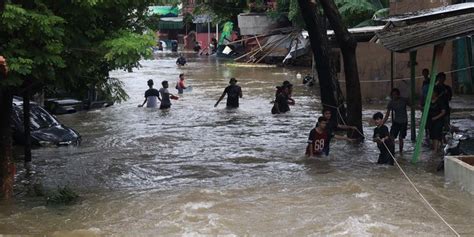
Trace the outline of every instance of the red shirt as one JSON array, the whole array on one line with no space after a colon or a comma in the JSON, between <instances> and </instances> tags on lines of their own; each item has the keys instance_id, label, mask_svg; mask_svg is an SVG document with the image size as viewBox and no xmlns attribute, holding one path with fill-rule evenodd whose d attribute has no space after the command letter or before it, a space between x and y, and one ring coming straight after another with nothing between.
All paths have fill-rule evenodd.
<instances>
[{"instance_id":1,"label":"red shirt","mask_svg":"<svg viewBox=\"0 0 474 237\"><path fill-rule=\"evenodd\" d=\"M323 149L325 148L325 144L328 140L328 134L326 130L322 130L324 131L321 133L319 133L315 128L310 131L310 132L308 140L308 143L313 145L313 155L319 155L323 153ZM308 156L309 152L309 145L308 146L306 153Z\"/></svg>"},{"instance_id":2,"label":"red shirt","mask_svg":"<svg viewBox=\"0 0 474 237\"><path fill-rule=\"evenodd\" d=\"M179 80L178 83L178 88L183 88L184 90L185 87L184 80Z\"/></svg>"}]
</instances>

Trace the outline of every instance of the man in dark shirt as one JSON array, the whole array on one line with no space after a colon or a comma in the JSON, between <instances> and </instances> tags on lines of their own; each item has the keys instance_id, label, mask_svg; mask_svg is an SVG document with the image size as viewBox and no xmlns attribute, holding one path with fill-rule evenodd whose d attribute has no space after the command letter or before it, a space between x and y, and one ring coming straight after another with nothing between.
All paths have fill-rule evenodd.
<instances>
[{"instance_id":1,"label":"man in dark shirt","mask_svg":"<svg viewBox=\"0 0 474 237\"><path fill-rule=\"evenodd\" d=\"M421 95L422 95L420 99L420 105L423 109L425 103L426 97L428 92L430 80L429 72L430 71L426 68L422 70L423 80L422 87L422 91Z\"/></svg>"},{"instance_id":2,"label":"man in dark shirt","mask_svg":"<svg viewBox=\"0 0 474 237\"><path fill-rule=\"evenodd\" d=\"M324 117L326 118L328 122L326 128L327 129L329 134L333 134L338 131L343 130L350 130L357 131L357 127L353 126L343 125L345 124L339 124L336 119L332 119L332 113L330 109L326 107L325 107L322 112ZM330 136L328 140L327 142L326 140L324 152L327 156L329 154L330 146L329 147L330 143L332 137Z\"/></svg>"},{"instance_id":3,"label":"man in dark shirt","mask_svg":"<svg viewBox=\"0 0 474 237\"><path fill-rule=\"evenodd\" d=\"M277 88L279 92L278 93L276 96L275 104L272 109L272 114L276 114L285 113L289 111L290 111L289 104L289 87L282 86L284 87L280 88L277 87Z\"/></svg>"},{"instance_id":4,"label":"man in dark shirt","mask_svg":"<svg viewBox=\"0 0 474 237\"><path fill-rule=\"evenodd\" d=\"M391 100L387 106L387 110L383 121L384 125L393 111L393 119L391 128L390 133L393 139L399 137L399 148L401 154L403 151L404 140L407 134L407 128L408 120L407 111L407 107L409 104L408 99L400 96L400 92L398 88L393 88L391 92Z\"/></svg>"},{"instance_id":5,"label":"man in dark shirt","mask_svg":"<svg viewBox=\"0 0 474 237\"><path fill-rule=\"evenodd\" d=\"M156 108L158 103L157 104L157 100L159 100L159 91L153 88L154 82L153 84L153 80L149 79L147 83L149 87L149 88L145 93L145 98L144 102L138 107L143 107L147 102L147 108Z\"/></svg>"},{"instance_id":6,"label":"man in dark shirt","mask_svg":"<svg viewBox=\"0 0 474 237\"><path fill-rule=\"evenodd\" d=\"M186 58L185 60L184 56L180 55L176 62L176 65L181 66L185 66L187 62L186 63Z\"/></svg>"},{"instance_id":7,"label":"man in dark shirt","mask_svg":"<svg viewBox=\"0 0 474 237\"><path fill-rule=\"evenodd\" d=\"M445 102L441 100L441 96L436 89L433 93L429 111L428 116L428 121L427 126L429 129L429 136L432 142L435 153L438 152L440 147L443 136L443 126L445 122L445 118L448 109Z\"/></svg>"},{"instance_id":8,"label":"man in dark shirt","mask_svg":"<svg viewBox=\"0 0 474 237\"><path fill-rule=\"evenodd\" d=\"M215 107L217 107L220 102L225 96L227 93L227 102L226 104L227 108L238 108L239 106L239 98L242 98L242 91L240 86L236 85L237 81L235 78L231 78L229 82L230 85L226 87L220 98L218 100L214 106Z\"/></svg>"},{"instance_id":9,"label":"man in dark shirt","mask_svg":"<svg viewBox=\"0 0 474 237\"><path fill-rule=\"evenodd\" d=\"M446 127L449 127L450 121L450 108L449 104L452 98L452 91L451 87L445 84L444 85L446 78L446 74L443 72L441 72L437 74L437 83L435 86L434 90L437 91L439 98L440 102L444 104L444 106L446 109L446 114L444 117L444 122Z\"/></svg>"}]
</instances>

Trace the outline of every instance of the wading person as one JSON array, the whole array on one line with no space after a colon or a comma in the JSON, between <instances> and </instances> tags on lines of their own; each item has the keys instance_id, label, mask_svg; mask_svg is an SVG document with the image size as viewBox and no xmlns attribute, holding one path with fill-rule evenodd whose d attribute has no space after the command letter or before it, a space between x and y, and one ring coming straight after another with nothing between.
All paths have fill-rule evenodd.
<instances>
[{"instance_id":1,"label":"wading person","mask_svg":"<svg viewBox=\"0 0 474 237\"><path fill-rule=\"evenodd\" d=\"M422 111L426 100L426 99L428 92L430 80L429 74L429 70L426 68L422 70L422 74L423 78L422 88L421 95L422 95L420 99L420 105L422 109Z\"/></svg>"},{"instance_id":2,"label":"wading person","mask_svg":"<svg viewBox=\"0 0 474 237\"><path fill-rule=\"evenodd\" d=\"M450 127L450 108L449 104L452 98L452 91L451 87L445 84L446 78L446 74L443 72L441 72L437 74L437 81L434 90L436 90L438 93L439 100L443 103L446 110L446 113L444 117L444 125L448 131Z\"/></svg>"},{"instance_id":3,"label":"wading person","mask_svg":"<svg viewBox=\"0 0 474 237\"><path fill-rule=\"evenodd\" d=\"M235 78L231 78L229 82L230 85L226 87L220 98L218 100L214 106L215 107L217 107L221 100L227 95L227 100L226 107L229 108L238 108L239 106L239 98L242 98L242 91L240 86L236 85L237 81Z\"/></svg>"},{"instance_id":4,"label":"wading person","mask_svg":"<svg viewBox=\"0 0 474 237\"><path fill-rule=\"evenodd\" d=\"M277 89L278 93L275 100L274 105L272 109L272 114L276 114L285 113L289 111L290 111L289 104L289 88L284 86L278 86Z\"/></svg>"},{"instance_id":5,"label":"wading person","mask_svg":"<svg viewBox=\"0 0 474 237\"><path fill-rule=\"evenodd\" d=\"M327 146L327 142L333 137L339 139L351 141L352 140L344 136L340 136L333 133L327 129L328 122L329 122L327 118L320 116L315 128L310 131L308 139L308 144L306 150L306 156L310 157L314 156L318 156L323 154L328 155L325 151L325 147Z\"/></svg>"},{"instance_id":6,"label":"wading person","mask_svg":"<svg viewBox=\"0 0 474 237\"><path fill-rule=\"evenodd\" d=\"M384 125L393 111L393 121L390 130L390 134L394 140L398 137L399 141L399 150L401 154L403 152L404 140L407 134L407 128L408 120L407 111L407 107L409 104L408 99L400 96L400 92L398 88L393 88L391 92L391 100L388 104L386 113L383 121Z\"/></svg>"},{"instance_id":7,"label":"wading person","mask_svg":"<svg viewBox=\"0 0 474 237\"><path fill-rule=\"evenodd\" d=\"M283 84L283 90L286 86L288 90L286 94L287 94L288 100L288 104L291 105L295 105L295 100L292 98L293 86L289 81L284 81Z\"/></svg>"},{"instance_id":8,"label":"wading person","mask_svg":"<svg viewBox=\"0 0 474 237\"><path fill-rule=\"evenodd\" d=\"M329 134L333 134L338 131L343 130L350 130L357 131L357 127L340 124L338 123L336 119L334 121L332 118L332 113L330 109L328 108L324 108L322 112L324 117L327 119L327 123L326 130L327 128ZM329 137L325 144L324 153L329 156L331 136Z\"/></svg>"},{"instance_id":9,"label":"wading person","mask_svg":"<svg viewBox=\"0 0 474 237\"><path fill-rule=\"evenodd\" d=\"M178 94L183 94L184 89L188 88L185 85L185 81L184 74L180 74L179 77L179 79L176 85L176 89L178 90Z\"/></svg>"},{"instance_id":10,"label":"wading person","mask_svg":"<svg viewBox=\"0 0 474 237\"><path fill-rule=\"evenodd\" d=\"M391 155L394 153L394 144L389 132L388 127L383 124L383 113L378 112L373 115L373 119L377 127L374 130L373 139L377 144L377 146L380 152L379 157L377 163L380 164L388 164L393 165L394 161Z\"/></svg>"},{"instance_id":11,"label":"wading person","mask_svg":"<svg viewBox=\"0 0 474 237\"><path fill-rule=\"evenodd\" d=\"M159 96L159 91L153 88L154 83L151 79L147 82L149 89L145 91L145 98L144 102L138 107L143 107L145 104L146 102L146 107L149 108L156 108L158 104Z\"/></svg>"},{"instance_id":12,"label":"wading person","mask_svg":"<svg viewBox=\"0 0 474 237\"><path fill-rule=\"evenodd\" d=\"M181 66L185 66L187 62L185 58L183 57L185 56L180 55L176 62L176 65Z\"/></svg>"},{"instance_id":13,"label":"wading person","mask_svg":"<svg viewBox=\"0 0 474 237\"><path fill-rule=\"evenodd\" d=\"M161 109L168 109L171 107L171 103L170 99L175 99L179 98L175 96L174 95L169 93L168 89L169 85L168 86L168 81L163 81L162 84L162 88L160 88L159 92L161 96L161 98L159 97L157 98L161 101L160 108Z\"/></svg>"},{"instance_id":14,"label":"wading person","mask_svg":"<svg viewBox=\"0 0 474 237\"><path fill-rule=\"evenodd\" d=\"M438 91L436 89L433 93L429 111L428 116L428 123L427 125L429 129L429 137L432 143L434 152L438 152L443 138L443 126L445 121L444 118L446 114L447 109L446 104L441 98Z\"/></svg>"}]
</instances>

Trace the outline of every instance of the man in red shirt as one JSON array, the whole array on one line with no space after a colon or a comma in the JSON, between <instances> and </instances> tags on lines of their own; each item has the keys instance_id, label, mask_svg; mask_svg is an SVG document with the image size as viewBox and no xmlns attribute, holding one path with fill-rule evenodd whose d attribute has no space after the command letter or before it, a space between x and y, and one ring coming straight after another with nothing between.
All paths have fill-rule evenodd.
<instances>
[{"instance_id":1,"label":"man in red shirt","mask_svg":"<svg viewBox=\"0 0 474 237\"><path fill-rule=\"evenodd\" d=\"M308 140L308 144L306 150L307 157L318 156L324 153L325 145L329 140L329 138L333 137L337 139L341 139L350 141L354 141L354 139L351 139L344 136L335 135L332 131L327 130L328 119L322 116L318 118L318 122L315 128L313 128L310 132Z\"/></svg>"}]
</instances>

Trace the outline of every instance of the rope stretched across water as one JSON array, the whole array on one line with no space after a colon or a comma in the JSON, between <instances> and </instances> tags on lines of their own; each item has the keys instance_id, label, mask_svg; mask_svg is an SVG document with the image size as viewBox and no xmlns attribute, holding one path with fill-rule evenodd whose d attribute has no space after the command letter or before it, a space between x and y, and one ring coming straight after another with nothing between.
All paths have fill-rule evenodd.
<instances>
[{"instance_id":1,"label":"rope stretched across water","mask_svg":"<svg viewBox=\"0 0 474 237\"><path fill-rule=\"evenodd\" d=\"M347 126L347 123L345 122L343 117L340 111L340 106L341 108L342 104L336 107L337 106L334 106L322 103L323 105L324 106L336 109L339 117L340 118L342 123L346 126ZM363 137L361 138L365 138L365 134L362 132L356 127L356 131Z\"/></svg>"},{"instance_id":2,"label":"rope stretched across water","mask_svg":"<svg viewBox=\"0 0 474 237\"><path fill-rule=\"evenodd\" d=\"M455 235L459 237L461 235L439 214L439 213L428 201L418 189L402 168L389 149L385 142L382 142L389 153L394 162L401 172L411 185L424 202L441 220ZM322 104L325 106L337 109L338 114L341 119L342 123L347 126L341 114L339 109L342 105L338 106L338 107L325 104ZM358 133L365 137L364 134L357 129Z\"/></svg>"},{"instance_id":3,"label":"rope stretched across water","mask_svg":"<svg viewBox=\"0 0 474 237\"><path fill-rule=\"evenodd\" d=\"M442 220L442 222L448 226L455 235L459 237L460 235L436 210L427 200L418 189L399 164L397 160L396 160L394 156L389 149L385 142L382 142L392 158L397 166L408 181L415 190L420 196L426 205Z\"/></svg>"}]
</instances>

